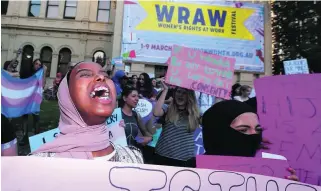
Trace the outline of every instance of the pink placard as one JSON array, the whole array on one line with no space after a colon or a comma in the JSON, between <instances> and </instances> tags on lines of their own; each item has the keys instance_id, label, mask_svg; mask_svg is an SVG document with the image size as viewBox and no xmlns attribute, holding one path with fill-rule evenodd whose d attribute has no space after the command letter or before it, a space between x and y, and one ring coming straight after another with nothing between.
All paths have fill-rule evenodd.
<instances>
[{"instance_id":1,"label":"pink placard","mask_svg":"<svg viewBox=\"0 0 321 191\"><path fill-rule=\"evenodd\" d=\"M197 155L196 160L197 168L224 170L257 174L275 177L283 178L291 174L286 170L289 166L287 161L283 160L269 159L249 157L243 157L221 156L201 155Z\"/></svg>"},{"instance_id":2,"label":"pink placard","mask_svg":"<svg viewBox=\"0 0 321 191\"><path fill-rule=\"evenodd\" d=\"M286 157L289 163L296 171L300 181L311 184L321 185L321 74L300 74L296 75L277 76L261 78L255 81L255 87L258 105L258 112L261 124L264 129L263 135L271 142L269 153L275 153Z\"/></svg>"},{"instance_id":3,"label":"pink placard","mask_svg":"<svg viewBox=\"0 0 321 191\"><path fill-rule=\"evenodd\" d=\"M185 47L174 45L171 54L170 60L168 63L168 68L166 76L166 82L173 85L197 91L201 92L218 97L226 99L230 99L230 93L234 75L234 71L235 59L231 58L224 57L217 55L205 53L204 52Z\"/></svg>"},{"instance_id":4,"label":"pink placard","mask_svg":"<svg viewBox=\"0 0 321 191\"><path fill-rule=\"evenodd\" d=\"M129 164L113 162L108 162L101 160L89 160L35 157L1 157L1 190L6 191L106 191L118 191L122 190L133 191L149 191L153 190L168 191L181 191L185 190L204 191L210 191L214 190L221 191L321 191L321 187L309 185L303 183L291 181L283 179L246 173L217 170L199 169L183 168L164 166L136 164Z\"/></svg>"}]
</instances>

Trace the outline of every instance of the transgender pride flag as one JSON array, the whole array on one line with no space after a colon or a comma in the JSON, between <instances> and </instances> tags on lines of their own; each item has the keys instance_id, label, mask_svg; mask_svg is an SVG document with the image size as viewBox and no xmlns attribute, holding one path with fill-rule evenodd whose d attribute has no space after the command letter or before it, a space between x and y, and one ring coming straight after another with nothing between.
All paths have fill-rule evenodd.
<instances>
[{"instance_id":1,"label":"transgender pride flag","mask_svg":"<svg viewBox=\"0 0 321 191\"><path fill-rule=\"evenodd\" d=\"M3 70L1 72L1 113L7 117L12 118L19 117L25 114L34 113L40 111L40 105L42 101L42 96L43 72L43 68L42 70L37 71L34 75L26 79L22 79L13 77Z\"/></svg>"}]
</instances>

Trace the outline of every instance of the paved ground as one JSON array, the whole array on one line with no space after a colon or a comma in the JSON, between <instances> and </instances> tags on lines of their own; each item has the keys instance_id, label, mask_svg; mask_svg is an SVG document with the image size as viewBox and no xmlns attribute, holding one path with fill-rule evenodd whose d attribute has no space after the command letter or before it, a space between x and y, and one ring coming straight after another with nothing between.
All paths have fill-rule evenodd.
<instances>
[{"instance_id":1,"label":"paved ground","mask_svg":"<svg viewBox=\"0 0 321 191\"><path fill-rule=\"evenodd\" d=\"M53 129L58 127L59 115L59 109L57 101L43 101L41 105L40 120L40 131L43 132ZM18 140L19 141L21 140L22 136L21 124L22 122L21 118L14 118L16 119L12 119L12 122L15 128L16 128L16 132ZM24 156L30 153L30 149L29 145L24 145L26 146L19 146L19 150L18 151L20 156ZM32 116L29 116L29 136L35 135L34 134L34 128L32 118Z\"/></svg>"}]
</instances>

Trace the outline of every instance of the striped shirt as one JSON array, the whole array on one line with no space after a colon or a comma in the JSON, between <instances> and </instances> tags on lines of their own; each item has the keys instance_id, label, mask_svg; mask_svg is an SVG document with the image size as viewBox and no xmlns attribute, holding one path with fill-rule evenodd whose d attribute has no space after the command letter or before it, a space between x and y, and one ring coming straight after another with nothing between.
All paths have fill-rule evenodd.
<instances>
[{"instance_id":1,"label":"striped shirt","mask_svg":"<svg viewBox=\"0 0 321 191\"><path fill-rule=\"evenodd\" d=\"M176 126L172 123L166 120L163 125L163 129L156 146L155 151L158 155L169 158L178 160L185 161L193 157L195 157L194 152L194 146L195 148L194 139L194 132L188 132L187 128L188 124L188 117L187 113L181 113L178 121ZM167 111L167 107L163 107L165 114L166 115Z\"/></svg>"}]
</instances>

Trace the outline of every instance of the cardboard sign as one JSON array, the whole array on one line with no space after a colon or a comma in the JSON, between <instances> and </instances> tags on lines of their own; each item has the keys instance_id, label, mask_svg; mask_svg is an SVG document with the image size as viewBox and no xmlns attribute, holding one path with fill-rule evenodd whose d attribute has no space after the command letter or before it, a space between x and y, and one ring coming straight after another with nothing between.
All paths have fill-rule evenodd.
<instances>
[{"instance_id":1,"label":"cardboard sign","mask_svg":"<svg viewBox=\"0 0 321 191\"><path fill-rule=\"evenodd\" d=\"M306 59L299 59L295 60L285 61L282 63L284 64L285 74L289 75L290 74L309 74L309 70L308 66L307 61Z\"/></svg>"},{"instance_id":2,"label":"cardboard sign","mask_svg":"<svg viewBox=\"0 0 321 191\"><path fill-rule=\"evenodd\" d=\"M201 51L195 50L188 48L180 46L174 45L172 50L171 55L170 61L168 65L168 70L166 76L166 82L173 85L201 92L218 97L228 99L230 98L231 87L233 84L234 71L235 59L212 54L208 54Z\"/></svg>"},{"instance_id":3,"label":"cardboard sign","mask_svg":"<svg viewBox=\"0 0 321 191\"><path fill-rule=\"evenodd\" d=\"M154 135L153 134L153 138L151 142L147 144L149 145L147 146L156 147L156 145L158 141L162 131L162 128L158 128L160 129L156 129L156 131Z\"/></svg>"},{"instance_id":4,"label":"cardboard sign","mask_svg":"<svg viewBox=\"0 0 321 191\"><path fill-rule=\"evenodd\" d=\"M33 136L29 137L29 141L31 153L32 152L36 150L42 145L48 142L50 142L54 140L60 133L59 129L57 128L50 130Z\"/></svg>"},{"instance_id":5,"label":"cardboard sign","mask_svg":"<svg viewBox=\"0 0 321 191\"><path fill-rule=\"evenodd\" d=\"M321 82L321 74L303 74L299 75L286 75L260 78L254 82L257 96L258 110L261 126L264 127L264 137L272 143L268 152L281 155L288 159L290 166L295 169L300 181L311 184L321 185L321 87L319 82ZM273 87L273 92L271 89L266 87Z\"/></svg>"},{"instance_id":6,"label":"cardboard sign","mask_svg":"<svg viewBox=\"0 0 321 191\"><path fill-rule=\"evenodd\" d=\"M183 168L164 166L108 162L101 160L81 160L58 158L26 157L1 157L1 184L1 189L5 191L33 191L37 190L46 191L52 190L67 191L86 191L90 190L99 191L118 191L122 190L133 191L150 191L154 190L167 191L184 191L182 190L207 191L215 190L220 191L321 191L321 187L306 184L273 177L251 174L218 170L196 169Z\"/></svg>"},{"instance_id":7,"label":"cardboard sign","mask_svg":"<svg viewBox=\"0 0 321 191\"><path fill-rule=\"evenodd\" d=\"M114 110L111 116L107 118L106 122L108 127L113 126L111 125L119 124L119 123L122 119L122 115L121 108L118 108L114 109Z\"/></svg>"},{"instance_id":8,"label":"cardboard sign","mask_svg":"<svg viewBox=\"0 0 321 191\"><path fill-rule=\"evenodd\" d=\"M123 120L122 117L121 110L122 109L119 108L115 109L112 115L106 120L107 126L109 130L109 138L114 144L123 146L127 146L127 142L125 134L124 128L119 125L119 123ZM35 151L36 150L42 145L48 142L50 142L54 140L60 133L59 128L56 128L51 130L29 137L30 148L31 152Z\"/></svg>"},{"instance_id":9,"label":"cardboard sign","mask_svg":"<svg viewBox=\"0 0 321 191\"><path fill-rule=\"evenodd\" d=\"M124 66L123 65L123 58L121 57L116 57L118 58L113 58L112 61L112 65L114 65L118 67Z\"/></svg>"},{"instance_id":10,"label":"cardboard sign","mask_svg":"<svg viewBox=\"0 0 321 191\"><path fill-rule=\"evenodd\" d=\"M283 178L291 174L286 169L290 167L286 160L267 159L250 157L242 157L222 156L200 155L196 156L196 164L197 168L212 169L221 170L225 170L257 174L269 176Z\"/></svg>"},{"instance_id":11,"label":"cardboard sign","mask_svg":"<svg viewBox=\"0 0 321 191\"><path fill-rule=\"evenodd\" d=\"M149 115L152 111L153 107L152 103L145 99L139 99L139 101L136 108L134 110L143 118Z\"/></svg>"},{"instance_id":12,"label":"cardboard sign","mask_svg":"<svg viewBox=\"0 0 321 191\"><path fill-rule=\"evenodd\" d=\"M194 134L195 148L195 152L194 150L195 155L201 155L205 153L205 150L203 144L202 128L201 126L195 130Z\"/></svg>"}]
</instances>

